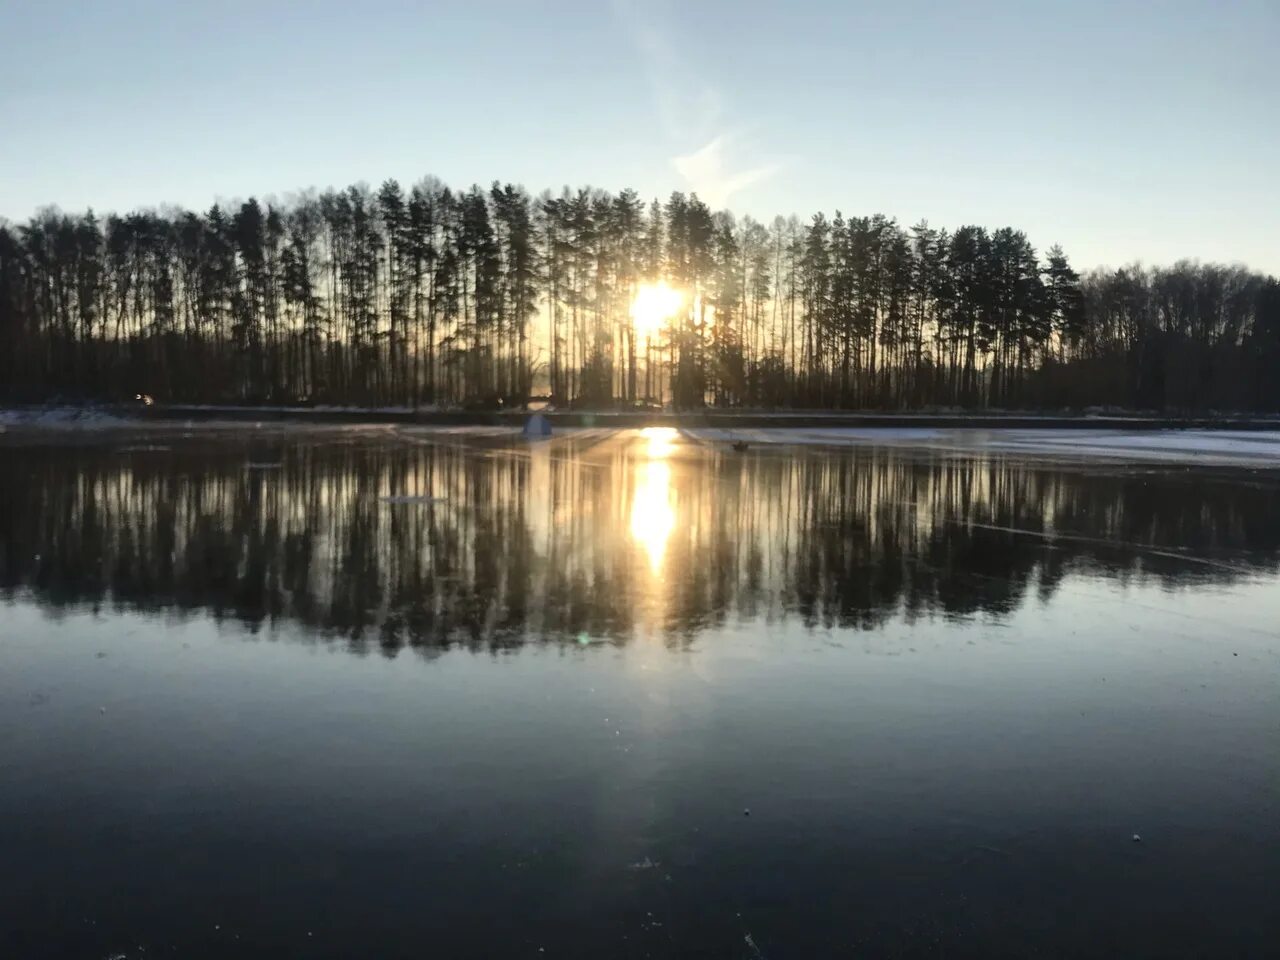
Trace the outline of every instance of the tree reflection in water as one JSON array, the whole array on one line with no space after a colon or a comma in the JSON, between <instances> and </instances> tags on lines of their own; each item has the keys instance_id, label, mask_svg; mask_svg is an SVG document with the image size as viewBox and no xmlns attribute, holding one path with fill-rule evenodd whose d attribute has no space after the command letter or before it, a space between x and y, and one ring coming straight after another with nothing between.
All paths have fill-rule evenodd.
<instances>
[{"instance_id":1,"label":"tree reflection in water","mask_svg":"<svg viewBox=\"0 0 1280 960\"><path fill-rule=\"evenodd\" d=\"M1000 457L958 458L881 448L734 453L677 443L673 432L653 431L527 446L444 444L398 440L257 438L254 443L186 440L165 449L125 451L100 444L8 447L0 465L0 586L7 596L28 595L53 612L69 607L205 613L259 627L297 625L288 635L344 638L354 651L436 651L456 644L481 650L585 638L619 644L647 632L679 645L728 618L774 622L795 617L808 626L872 628L891 618L1010 613L1033 591L1046 599L1073 572L1124 580L1155 577L1168 587L1275 572L1280 551L1280 488L1272 475L1163 469L1054 467ZM436 498L428 502L386 503L392 494ZM279 469L248 469L249 461L274 461Z\"/></svg>"}]
</instances>

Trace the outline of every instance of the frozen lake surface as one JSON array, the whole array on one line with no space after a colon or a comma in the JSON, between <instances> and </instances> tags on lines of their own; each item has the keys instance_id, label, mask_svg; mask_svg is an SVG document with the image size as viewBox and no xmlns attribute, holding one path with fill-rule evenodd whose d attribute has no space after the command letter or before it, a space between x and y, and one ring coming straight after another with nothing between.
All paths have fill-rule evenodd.
<instances>
[{"instance_id":1,"label":"frozen lake surface","mask_svg":"<svg viewBox=\"0 0 1280 960\"><path fill-rule=\"evenodd\" d=\"M1280 942L1274 895L1280 860L1280 476L1275 435L1064 431L578 430L527 443L507 429L230 427L31 430L13 422L0 439L0 831L0 955L18 957L614 957L1261 956Z\"/></svg>"},{"instance_id":2,"label":"frozen lake surface","mask_svg":"<svg viewBox=\"0 0 1280 960\"><path fill-rule=\"evenodd\" d=\"M994 429L903 427L768 428L739 430L692 428L682 432L692 439L715 444L737 440L761 445L880 446L904 447L965 454L992 452L1019 453L1032 458L1045 456L1190 464L1195 463L1280 467L1280 432L1259 430L1230 431L1198 429L1141 430L1112 429Z\"/></svg>"}]
</instances>

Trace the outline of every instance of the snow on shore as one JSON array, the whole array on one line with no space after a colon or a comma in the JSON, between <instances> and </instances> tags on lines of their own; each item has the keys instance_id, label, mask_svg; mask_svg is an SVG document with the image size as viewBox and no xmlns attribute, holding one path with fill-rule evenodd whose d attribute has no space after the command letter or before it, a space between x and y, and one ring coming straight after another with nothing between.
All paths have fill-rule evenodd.
<instances>
[{"instance_id":1,"label":"snow on shore","mask_svg":"<svg viewBox=\"0 0 1280 960\"><path fill-rule=\"evenodd\" d=\"M779 416L777 427L747 428L692 426L677 428L685 440L718 447L741 441L757 447L822 446L839 448L885 446L963 455L994 452L1091 460L1110 460L1280 468L1280 430L1159 429L1139 430L1118 426L1081 429L910 426L874 427L850 426L787 427L787 417ZM91 406L0 407L0 432L78 431L146 427L149 433L226 429L230 421L137 419ZM384 423L369 423L368 428L429 441L439 438L455 441L520 435L518 425L415 424L397 427ZM603 439L608 435L637 435L640 430L601 425L590 428L560 428L555 432L562 437ZM334 429L336 424L279 422L271 429ZM365 429L361 424L347 424L342 432ZM247 410L264 408L209 407L201 409Z\"/></svg>"},{"instance_id":2,"label":"snow on shore","mask_svg":"<svg viewBox=\"0 0 1280 960\"><path fill-rule=\"evenodd\" d=\"M1067 456L1077 458L1280 467L1280 431L1237 431L1198 429L1179 430L1067 429L999 429L983 428L843 427L798 429L782 427L757 429L686 428L682 432L688 438L702 443L725 444L738 440L760 445L890 446L959 453L1001 452Z\"/></svg>"},{"instance_id":3,"label":"snow on shore","mask_svg":"<svg viewBox=\"0 0 1280 960\"><path fill-rule=\"evenodd\" d=\"M139 422L90 407L59 406L46 407L0 408L0 429L15 428L62 430L93 429L100 428L133 426Z\"/></svg>"}]
</instances>

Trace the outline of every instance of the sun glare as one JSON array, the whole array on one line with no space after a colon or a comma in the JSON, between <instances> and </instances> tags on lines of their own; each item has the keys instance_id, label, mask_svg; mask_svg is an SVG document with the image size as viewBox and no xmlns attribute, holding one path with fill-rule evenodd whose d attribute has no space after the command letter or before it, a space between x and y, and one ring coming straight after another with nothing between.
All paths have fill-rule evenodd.
<instances>
[{"instance_id":1,"label":"sun glare","mask_svg":"<svg viewBox=\"0 0 1280 960\"><path fill-rule=\"evenodd\" d=\"M630 312L637 331L642 335L653 335L680 309L683 299L679 291L671 288L664 281L654 284L644 284L638 287Z\"/></svg>"}]
</instances>

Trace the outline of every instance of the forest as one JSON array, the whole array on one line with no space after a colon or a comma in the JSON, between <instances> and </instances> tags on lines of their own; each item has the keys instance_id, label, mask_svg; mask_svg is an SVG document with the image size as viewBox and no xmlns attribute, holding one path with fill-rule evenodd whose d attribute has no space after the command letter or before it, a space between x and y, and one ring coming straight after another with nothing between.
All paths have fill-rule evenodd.
<instances>
[{"instance_id":1,"label":"forest","mask_svg":"<svg viewBox=\"0 0 1280 960\"><path fill-rule=\"evenodd\" d=\"M23 225L0 221L0 397L11 402L125 400L144 393L162 402L296 403L492 409L544 395L561 407L600 409L639 406L834 409L1082 409L1094 407L1178 411L1280 411L1280 281L1240 266L1181 261L1165 268L1136 264L1079 274L1058 245L1040 252L1014 227L901 225L893 217L817 213L808 220L778 217L769 224L711 209L696 196L674 193L664 202L588 188L535 195L508 183L458 192L428 177L407 190L395 181L194 210L169 208L100 216L44 209ZM635 308L653 290L669 291L670 310L659 316Z\"/></svg>"}]
</instances>

